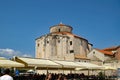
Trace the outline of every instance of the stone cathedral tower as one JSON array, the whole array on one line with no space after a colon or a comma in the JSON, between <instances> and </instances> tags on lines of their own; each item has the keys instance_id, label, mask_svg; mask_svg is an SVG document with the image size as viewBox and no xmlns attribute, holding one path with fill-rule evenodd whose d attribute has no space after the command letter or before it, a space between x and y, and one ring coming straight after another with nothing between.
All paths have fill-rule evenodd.
<instances>
[{"instance_id":1,"label":"stone cathedral tower","mask_svg":"<svg viewBox=\"0 0 120 80\"><path fill-rule=\"evenodd\" d=\"M87 56L87 54L91 51L92 47L92 44L89 43L88 40L85 39L81 37L77 36L76 35L72 33L73 28L71 26L62 24L61 22L60 24L56 25L50 27L50 33L46 35L40 37L36 39L36 58L54 59L61 60L80 60L84 58L85 60Z\"/></svg>"}]
</instances>

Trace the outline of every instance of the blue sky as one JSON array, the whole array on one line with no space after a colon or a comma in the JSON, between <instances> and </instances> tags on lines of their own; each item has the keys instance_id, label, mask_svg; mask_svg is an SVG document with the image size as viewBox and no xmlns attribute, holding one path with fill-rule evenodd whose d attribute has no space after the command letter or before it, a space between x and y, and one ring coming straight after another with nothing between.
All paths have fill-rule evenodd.
<instances>
[{"instance_id":1,"label":"blue sky","mask_svg":"<svg viewBox=\"0 0 120 80\"><path fill-rule=\"evenodd\" d=\"M5 56L9 57L14 56L29 56L34 57L35 55L35 39L38 37L49 33L49 27L61 23L69 25L73 27L73 33L80 36L85 38L91 43L92 43L94 48L100 48L100 49L113 46L117 46L120 45L120 35L119 37L120 31L120 0L0 0L0 56Z\"/></svg>"}]
</instances>

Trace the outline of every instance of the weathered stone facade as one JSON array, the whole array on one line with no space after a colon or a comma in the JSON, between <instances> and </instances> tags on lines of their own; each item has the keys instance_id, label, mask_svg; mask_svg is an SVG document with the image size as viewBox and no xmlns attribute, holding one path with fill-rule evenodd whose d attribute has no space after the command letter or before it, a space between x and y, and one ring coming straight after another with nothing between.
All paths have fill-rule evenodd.
<instances>
[{"instance_id":1,"label":"weathered stone facade","mask_svg":"<svg viewBox=\"0 0 120 80\"><path fill-rule=\"evenodd\" d=\"M92 50L92 44L89 43L88 40L85 39L81 37L77 36L76 35L72 33L72 29L73 29L71 26L62 24L60 24L50 27L50 33L46 35L40 37L36 39L36 58L54 59L61 60L71 60L75 61L74 60L79 58L77 57L76 59L76 55L80 56L80 58L85 58L83 59L87 58L87 54Z\"/></svg>"},{"instance_id":2,"label":"weathered stone facade","mask_svg":"<svg viewBox=\"0 0 120 80\"><path fill-rule=\"evenodd\" d=\"M89 58L91 62L99 65L107 65L111 66L115 68L120 68L120 46L115 46L117 47L112 47L103 49L99 50L101 49L93 49L87 56L88 60Z\"/></svg>"},{"instance_id":3,"label":"weathered stone facade","mask_svg":"<svg viewBox=\"0 0 120 80\"><path fill-rule=\"evenodd\" d=\"M115 59L116 58L118 60L120 60L120 47L119 45L116 49Z\"/></svg>"}]
</instances>

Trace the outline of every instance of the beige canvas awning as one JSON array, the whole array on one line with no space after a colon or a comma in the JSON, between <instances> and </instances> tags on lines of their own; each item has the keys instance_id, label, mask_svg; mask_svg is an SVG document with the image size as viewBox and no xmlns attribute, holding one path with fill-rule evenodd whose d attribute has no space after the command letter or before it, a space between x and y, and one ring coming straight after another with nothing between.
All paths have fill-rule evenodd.
<instances>
[{"instance_id":1,"label":"beige canvas awning","mask_svg":"<svg viewBox=\"0 0 120 80\"><path fill-rule=\"evenodd\" d=\"M0 59L0 67L24 67L24 64L19 63L14 61L8 60L4 58L5 59L1 58L3 59Z\"/></svg>"},{"instance_id":2,"label":"beige canvas awning","mask_svg":"<svg viewBox=\"0 0 120 80\"><path fill-rule=\"evenodd\" d=\"M53 61L61 65L62 65L63 68L81 68L83 66L81 65L80 65L72 61L61 61L55 60Z\"/></svg>"},{"instance_id":3,"label":"beige canvas awning","mask_svg":"<svg viewBox=\"0 0 120 80\"><path fill-rule=\"evenodd\" d=\"M104 67L94 64L86 62L75 62L80 65L81 65L85 68L90 69L103 69Z\"/></svg>"},{"instance_id":4,"label":"beige canvas awning","mask_svg":"<svg viewBox=\"0 0 120 80\"><path fill-rule=\"evenodd\" d=\"M40 59L30 58L16 57L15 60L22 63L26 64L27 67L36 67L34 66L39 67L53 68L58 68L62 67L62 66L50 60L44 59Z\"/></svg>"},{"instance_id":5,"label":"beige canvas awning","mask_svg":"<svg viewBox=\"0 0 120 80\"><path fill-rule=\"evenodd\" d=\"M102 69L107 70L117 70L117 68L111 66L105 65L101 66L105 68Z\"/></svg>"}]
</instances>

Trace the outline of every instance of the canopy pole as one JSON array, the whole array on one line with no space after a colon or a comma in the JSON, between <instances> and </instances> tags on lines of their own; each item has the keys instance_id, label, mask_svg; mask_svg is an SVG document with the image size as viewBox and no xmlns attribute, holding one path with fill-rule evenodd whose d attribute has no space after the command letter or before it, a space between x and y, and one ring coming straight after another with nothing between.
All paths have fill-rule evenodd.
<instances>
[{"instance_id":1,"label":"canopy pole","mask_svg":"<svg viewBox=\"0 0 120 80\"><path fill-rule=\"evenodd\" d=\"M88 68L88 77L90 74L90 70Z\"/></svg>"},{"instance_id":2,"label":"canopy pole","mask_svg":"<svg viewBox=\"0 0 120 80\"><path fill-rule=\"evenodd\" d=\"M47 75L49 73L48 70L48 66L47 69Z\"/></svg>"},{"instance_id":3,"label":"canopy pole","mask_svg":"<svg viewBox=\"0 0 120 80\"><path fill-rule=\"evenodd\" d=\"M64 75L64 66L62 64L63 73Z\"/></svg>"},{"instance_id":4,"label":"canopy pole","mask_svg":"<svg viewBox=\"0 0 120 80\"><path fill-rule=\"evenodd\" d=\"M37 66L35 66L34 69L35 73L37 73Z\"/></svg>"},{"instance_id":5,"label":"canopy pole","mask_svg":"<svg viewBox=\"0 0 120 80\"><path fill-rule=\"evenodd\" d=\"M63 70L63 75L64 73L64 68Z\"/></svg>"},{"instance_id":6,"label":"canopy pole","mask_svg":"<svg viewBox=\"0 0 120 80\"><path fill-rule=\"evenodd\" d=\"M14 74L16 74L16 68L15 67L13 68Z\"/></svg>"},{"instance_id":7,"label":"canopy pole","mask_svg":"<svg viewBox=\"0 0 120 80\"><path fill-rule=\"evenodd\" d=\"M105 69L104 72L104 77L106 74L105 73Z\"/></svg>"},{"instance_id":8,"label":"canopy pole","mask_svg":"<svg viewBox=\"0 0 120 80\"><path fill-rule=\"evenodd\" d=\"M72 70L70 70L71 75L72 74Z\"/></svg>"}]
</instances>

